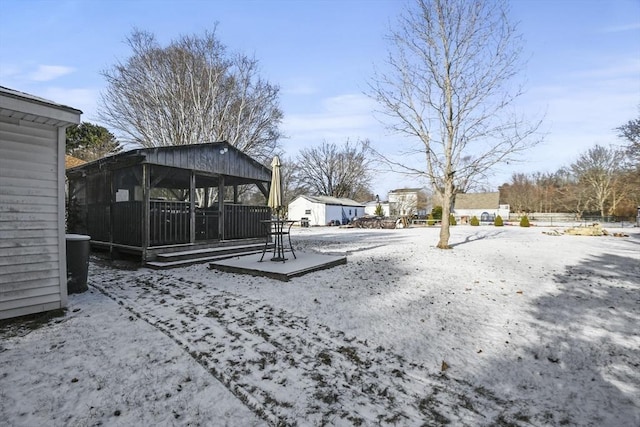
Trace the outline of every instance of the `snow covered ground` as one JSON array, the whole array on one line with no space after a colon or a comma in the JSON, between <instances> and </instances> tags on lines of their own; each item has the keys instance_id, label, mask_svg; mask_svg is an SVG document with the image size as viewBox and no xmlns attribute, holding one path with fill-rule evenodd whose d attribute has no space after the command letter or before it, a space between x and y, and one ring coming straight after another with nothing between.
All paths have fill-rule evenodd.
<instances>
[{"instance_id":1,"label":"snow covered ground","mask_svg":"<svg viewBox=\"0 0 640 427\"><path fill-rule=\"evenodd\" d=\"M0 333L0 425L214 425L371 425L640 426L640 228L607 229L624 232L628 237L551 236L541 232L562 228L479 227L459 226L452 228L453 251L436 250L439 228L376 230L328 228L295 229L292 237L296 250L348 255L348 264L285 281L219 272L200 265L165 271L154 271L92 257L88 292L71 296L67 313L33 330L22 324L6 325Z\"/></svg>"}]
</instances>

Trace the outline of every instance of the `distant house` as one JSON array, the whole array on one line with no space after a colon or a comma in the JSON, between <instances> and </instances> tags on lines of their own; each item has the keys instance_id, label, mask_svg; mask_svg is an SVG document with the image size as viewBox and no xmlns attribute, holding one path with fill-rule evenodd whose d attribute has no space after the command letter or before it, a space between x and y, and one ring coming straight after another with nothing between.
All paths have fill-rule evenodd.
<instances>
[{"instance_id":1,"label":"distant house","mask_svg":"<svg viewBox=\"0 0 640 427\"><path fill-rule=\"evenodd\" d=\"M425 190L420 188L404 188L390 191L388 195L390 214L393 215L405 216L418 215L426 215L427 196Z\"/></svg>"},{"instance_id":2,"label":"distant house","mask_svg":"<svg viewBox=\"0 0 640 427\"><path fill-rule=\"evenodd\" d=\"M354 218L359 217L364 215L365 205L347 198L339 198L327 196L310 196L302 195L295 198L288 206L288 218L291 220L308 220L310 226L327 225L333 223L346 224Z\"/></svg>"},{"instance_id":3,"label":"distant house","mask_svg":"<svg viewBox=\"0 0 640 427\"><path fill-rule=\"evenodd\" d=\"M378 204L381 206L383 213L383 217L390 217L390 205L388 201L371 201L365 203L365 215L375 216Z\"/></svg>"},{"instance_id":4,"label":"distant house","mask_svg":"<svg viewBox=\"0 0 640 427\"><path fill-rule=\"evenodd\" d=\"M0 86L0 319L8 318L62 308L67 305L65 217L65 128L80 123L81 111L31 95Z\"/></svg>"},{"instance_id":5,"label":"distant house","mask_svg":"<svg viewBox=\"0 0 640 427\"><path fill-rule=\"evenodd\" d=\"M69 169L86 163L87 162L83 160L69 155L65 155L65 169Z\"/></svg>"},{"instance_id":6,"label":"distant house","mask_svg":"<svg viewBox=\"0 0 640 427\"><path fill-rule=\"evenodd\" d=\"M474 215L482 222L493 222L496 216L499 215L504 219L508 219L510 209L508 205L503 205L499 204L499 192L490 192L486 193L462 193L455 196L453 212L454 216L463 224L468 222Z\"/></svg>"}]
</instances>

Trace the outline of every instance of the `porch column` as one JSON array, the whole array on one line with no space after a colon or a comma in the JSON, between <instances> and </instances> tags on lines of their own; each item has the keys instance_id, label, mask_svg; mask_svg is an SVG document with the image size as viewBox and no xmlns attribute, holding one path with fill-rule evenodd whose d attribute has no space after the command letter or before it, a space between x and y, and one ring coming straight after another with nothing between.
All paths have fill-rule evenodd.
<instances>
[{"instance_id":1,"label":"porch column","mask_svg":"<svg viewBox=\"0 0 640 427\"><path fill-rule=\"evenodd\" d=\"M189 239L190 243L195 243L195 201L196 195L195 191L196 183L195 185L196 179L195 173L192 169L190 172L190 187L189 191L190 203L190 220L189 218L190 226L190 234Z\"/></svg>"},{"instance_id":2,"label":"porch column","mask_svg":"<svg viewBox=\"0 0 640 427\"><path fill-rule=\"evenodd\" d=\"M142 247L142 260L147 261L147 250L150 244L150 188L151 184L150 175L150 165L146 163L142 163L142 192L143 204L142 227L141 245Z\"/></svg>"},{"instance_id":3,"label":"porch column","mask_svg":"<svg viewBox=\"0 0 640 427\"><path fill-rule=\"evenodd\" d=\"M239 186L235 185L233 187L233 203L236 204L238 203L238 187Z\"/></svg>"},{"instance_id":4,"label":"porch column","mask_svg":"<svg viewBox=\"0 0 640 427\"><path fill-rule=\"evenodd\" d=\"M117 254L117 250L114 251L114 236L114 231L117 226L115 222L115 212L114 214L116 199L115 195L116 191L116 184L113 171L108 171L110 172L106 172L108 177L108 195L109 217L109 246L110 254L113 260L114 252Z\"/></svg>"},{"instance_id":5,"label":"porch column","mask_svg":"<svg viewBox=\"0 0 640 427\"><path fill-rule=\"evenodd\" d=\"M224 230L225 218L224 200L225 186L225 176L221 175L218 182L218 205L219 219L218 223L220 240L224 240L225 238Z\"/></svg>"}]
</instances>

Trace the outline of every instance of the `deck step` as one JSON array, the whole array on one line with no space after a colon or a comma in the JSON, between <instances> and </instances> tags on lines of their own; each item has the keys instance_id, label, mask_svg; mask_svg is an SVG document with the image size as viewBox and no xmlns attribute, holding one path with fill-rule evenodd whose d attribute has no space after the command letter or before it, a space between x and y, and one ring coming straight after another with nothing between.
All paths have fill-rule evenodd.
<instances>
[{"instance_id":1,"label":"deck step","mask_svg":"<svg viewBox=\"0 0 640 427\"><path fill-rule=\"evenodd\" d=\"M176 257L166 256L174 254L162 254L163 256L158 255L156 260L146 262L145 266L154 269L165 269L181 267L202 263L217 261L235 257L261 253L264 248L264 244L259 245L244 245L244 249L239 246L230 247L225 251L218 250L213 252L209 250L185 251L186 252L194 252L190 257L186 257L181 251ZM269 244L268 250L272 248L273 244Z\"/></svg>"},{"instance_id":2,"label":"deck step","mask_svg":"<svg viewBox=\"0 0 640 427\"><path fill-rule=\"evenodd\" d=\"M156 257L156 261L175 261L192 259L219 256L257 250L262 251L264 247L263 241L262 243L222 246L210 248L199 249L160 253Z\"/></svg>"}]
</instances>

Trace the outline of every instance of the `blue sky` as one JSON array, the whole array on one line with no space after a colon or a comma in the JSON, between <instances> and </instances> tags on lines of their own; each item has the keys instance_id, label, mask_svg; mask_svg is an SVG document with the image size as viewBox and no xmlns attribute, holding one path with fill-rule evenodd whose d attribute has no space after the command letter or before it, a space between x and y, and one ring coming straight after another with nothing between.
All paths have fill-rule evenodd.
<instances>
[{"instance_id":1,"label":"blue sky","mask_svg":"<svg viewBox=\"0 0 640 427\"><path fill-rule=\"evenodd\" d=\"M106 85L99 72L131 54L123 40L136 28L153 32L163 44L184 34L202 34L218 23L218 37L229 49L255 56L260 62L263 76L281 87L281 106L285 115L283 131L289 137L282 142L287 156L294 156L301 147L319 146L324 140L337 143L368 138L378 149L392 154L398 150L400 138L388 133L372 114L376 106L364 93L375 66L382 66L387 50L385 35L403 9L404 0L301 0L123 1L3 0L0 33L0 85L49 99L83 110L83 121L99 123L95 115L99 95ZM498 167L492 183L494 188L507 180L513 172L551 172L574 161L578 155L597 143L606 145L621 143L613 129L640 115L640 0L517 0L511 2L511 18L519 23L528 62L523 74L527 92L519 103L522 112L531 117L544 116L545 142L529 152L524 162ZM423 186L402 176L379 174L374 182L374 192L382 195L394 188Z\"/></svg>"}]
</instances>

